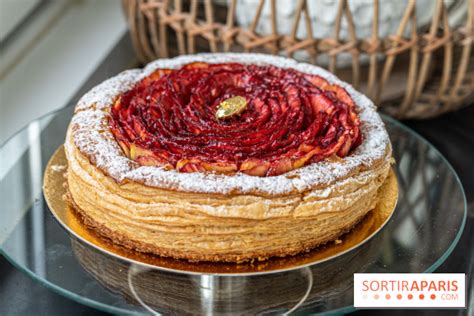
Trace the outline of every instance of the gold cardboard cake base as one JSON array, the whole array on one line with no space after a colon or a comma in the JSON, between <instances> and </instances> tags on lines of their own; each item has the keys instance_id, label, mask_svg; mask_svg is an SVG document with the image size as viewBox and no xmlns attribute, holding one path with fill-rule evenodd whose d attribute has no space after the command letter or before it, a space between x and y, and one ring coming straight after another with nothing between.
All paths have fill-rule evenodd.
<instances>
[{"instance_id":1,"label":"gold cardboard cake base","mask_svg":"<svg viewBox=\"0 0 474 316\"><path fill-rule=\"evenodd\" d=\"M179 272L222 274L243 274L264 273L288 270L323 262L341 255L361 245L379 232L389 220L394 212L398 197L398 185L395 173L391 170L386 182L382 186L379 193L382 198L373 211L369 212L362 221L349 232L337 240L316 248L311 251L294 256L242 263L189 262L185 260L181 260L132 251L115 244L110 240L102 237L84 225L76 212L64 201L63 197L66 192L64 184L65 180L64 174L68 168L63 146L56 151L49 161L44 174L44 195L47 203L53 215L66 230L80 240L93 247L112 256L131 262L154 267L160 269Z\"/></svg>"}]
</instances>

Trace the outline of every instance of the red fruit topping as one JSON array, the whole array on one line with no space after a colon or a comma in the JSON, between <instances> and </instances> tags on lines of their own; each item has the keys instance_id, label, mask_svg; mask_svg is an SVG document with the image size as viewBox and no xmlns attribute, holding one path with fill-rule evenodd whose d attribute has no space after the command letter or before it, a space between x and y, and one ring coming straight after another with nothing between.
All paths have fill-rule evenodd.
<instances>
[{"instance_id":1,"label":"red fruit topping","mask_svg":"<svg viewBox=\"0 0 474 316\"><path fill-rule=\"evenodd\" d=\"M209 64L200 62L186 65L179 69L159 69L140 81L130 90L117 98L111 109L110 125L113 134L126 156L142 165L154 165L185 172L212 172L229 174L240 172L255 176L274 176L335 155L344 157L361 142L360 123L353 101L344 88L330 83L317 75L304 74L292 69L285 69L272 66L244 65L235 63ZM246 105L242 112L221 120L215 115L218 108L226 100L243 101L243 97Z\"/></svg>"}]
</instances>

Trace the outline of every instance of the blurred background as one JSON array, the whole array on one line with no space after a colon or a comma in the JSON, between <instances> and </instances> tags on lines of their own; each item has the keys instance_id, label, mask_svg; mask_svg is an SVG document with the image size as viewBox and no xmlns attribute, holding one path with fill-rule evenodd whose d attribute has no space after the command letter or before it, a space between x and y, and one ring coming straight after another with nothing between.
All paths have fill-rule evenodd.
<instances>
[{"instance_id":1,"label":"blurred background","mask_svg":"<svg viewBox=\"0 0 474 316\"><path fill-rule=\"evenodd\" d=\"M0 93L2 105L0 109L0 144L19 128L40 115L62 107L75 96L105 58L122 42L120 50L115 50L117 57L107 62L121 67L107 69L101 73L110 76L125 68L138 66L154 59L195 52L216 51L246 51L278 54L317 64L327 68L371 97L382 111L398 118L427 118L458 109L473 101L474 95L474 62L472 56L474 17L474 0L356 0L352 1L324 0L307 1L263 0L71 0L56 1L37 0L0 0Z\"/></svg>"},{"instance_id":2,"label":"blurred background","mask_svg":"<svg viewBox=\"0 0 474 316\"><path fill-rule=\"evenodd\" d=\"M18 129L39 116L65 106L74 96L101 63L127 32L127 28L120 1L112 0L45 1L37 0L0 0L0 95L1 99L0 114L0 145ZM131 62L133 55L126 58Z\"/></svg>"}]
</instances>

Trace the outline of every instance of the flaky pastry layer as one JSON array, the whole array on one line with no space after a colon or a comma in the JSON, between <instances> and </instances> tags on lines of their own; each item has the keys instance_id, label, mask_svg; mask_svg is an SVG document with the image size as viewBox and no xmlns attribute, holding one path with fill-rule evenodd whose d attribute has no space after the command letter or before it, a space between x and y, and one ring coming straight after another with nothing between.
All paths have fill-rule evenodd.
<instances>
[{"instance_id":1,"label":"flaky pastry layer","mask_svg":"<svg viewBox=\"0 0 474 316\"><path fill-rule=\"evenodd\" d=\"M372 103L345 84L336 79L331 75L327 75L331 81L344 85L354 99L361 118L363 143L346 158L318 163L275 177L259 178L246 175L179 174L173 170L165 171L155 167L140 167L121 154L107 126L107 115L114 93L120 93L127 85L119 80L115 90L108 90L107 95L96 92L83 98L76 109L76 113L68 130L65 146L68 163L67 181L69 201L83 217L86 223L99 233L126 247L159 255L201 261L228 261L235 262L296 254L337 238L356 224L376 205L379 197L377 192L389 173L391 158L391 147L382 122L376 113ZM250 55L262 62L268 61L276 65L281 59L277 57ZM205 59L209 61L211 55L187 57L186 62ZM325 75L323 70L306 64L304 68ZM245 54L235 55L230 60L245 61ZM145 69L145 74L162 65L153 64ZM218 62L226 61L225 55L218 55ZM296 68L299 64L282 59ZM179 66L179 62L174 61L169 67Z\"/></svg>"},{"instance_id":2,"label":"flaky pastry layer","mask_svg":"<svg viewBox=\"0 0 474 316\"><path fill-rule=\"evenodd\" d=\"M352 175L343 180L329 185L325 188L318 188L304 192L272 197L252 195L231 195L191 193L159 189L132 182L120 184L103 173L93 165L77 149L72 152L67 151L68 163L67 183L71 201L78 212L86 218L86 222L101 234L132 249L161 255L194 260L219 261L241 261L257 258L265 258L299 253L336 238L351 228L374 207L378 200L377 192L387 175L391 164L383 159L371 170Z\"/></svg>"}]
</instances>

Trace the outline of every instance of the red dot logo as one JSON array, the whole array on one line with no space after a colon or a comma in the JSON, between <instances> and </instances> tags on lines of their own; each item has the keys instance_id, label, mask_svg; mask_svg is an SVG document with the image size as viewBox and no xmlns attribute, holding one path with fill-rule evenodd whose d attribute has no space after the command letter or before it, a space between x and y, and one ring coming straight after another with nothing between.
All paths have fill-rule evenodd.
<instances>
[{"instance_id":1,"label":"red dot logo","mask_svg":"<svg viewBox=\"0 0 474 316\"><path fill-rule=\"evenodd\" d=\"M431 294L430 298L433 300L437 297L436 296L435 294Z\"/></svg>"},{"instance_id":2,"label":"red dot logo","mask_svg":"<svg viewBox=\"0 0 474 316\"><path fill-rule=\"evenodd\" d=\"M397 299L400 300L402 299L402 295L401 294L397 294Z\"/></svg>"},{"instance_id":3,"label":"red dot logo","mask_svg":"<svg viewBox=\"0 0 474 316\"><path fill-rule=\"evenodd\" d=\"M390 294L386 294L385 297L387 300L391 298Z\"/></svg>"},{"instance_id":4,"label":"red dot logo","mask_svg":"<svg viewBox=\"0 0 474 316\"><path fill-rule=\"evenodd\" d=\"M420 294L419 297L420 300L423 300L424 298L424 294Z\"/></svg>"},{"instance_id":5,"label":"red dot logo","mask_svg":"<svg viewBox=\"0 0 474 316\"><path fill-rule=\"evenodd\" d=\"M409 300L413 299L413 295L412 294L408 294L408 298Z\"/></svg>"}]
</instances>

